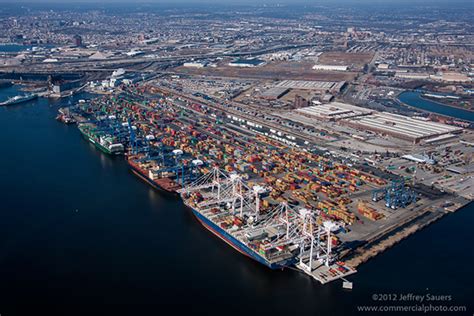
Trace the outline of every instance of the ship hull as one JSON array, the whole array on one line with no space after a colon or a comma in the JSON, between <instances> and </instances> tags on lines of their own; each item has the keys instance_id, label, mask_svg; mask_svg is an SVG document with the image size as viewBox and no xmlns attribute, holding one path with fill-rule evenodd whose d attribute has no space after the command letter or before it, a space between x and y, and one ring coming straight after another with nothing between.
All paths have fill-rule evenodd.
<instances>
[{"instance_id":1,"label":"ship hull","mask_svg":"<svg viewBox=\"0 0 474 316\"><path fill-rule=\"evenodd\" d=\"M39 97L36 95L34 96L33 96L25 98L15 101L8 102L8 101L1 103L0 104L2 106L9 106L21 104L23 103L37 99Z\"/></svg>"},{"instance_id":2,"label":"ship hull","mask_svg":"<svg viewBox=\"0 0 474 316\"><path fill-rule=\"evenodd\" d=\"M129 163L131 170L134 174L147 183L151 186L156 190L161 192L165 192L166 193L174 196L178 196L178 194L176 191L168 190L158 184L145 175L137 168L131 164Z\"/></svg>"},{"instance_id":3,"label":"ship hull","mask_svg":"<svg viewBox=\"0 0 474 316\"><path fill-rule=\"evenodd\" d=\"M268 267L273 270L282 269L290 265L291 265L290 261L285 261L276 263L272 263L260 256L254 251L231 235L223 229L208 219L203 215L199 212L193 208L188 206L192 210L193 214L197 219L205 228L225 242L233 248L242 254Z\"/></svg>"},{"instance_id":4,"label":"ship hull","mask_svg":"<svg viewBox=\"0 0 474 316\"><path fill-rule=\"evenodd\" d=\"M104 153L110 155L119 155L123 153L118 152L114 153L110 151L110 150L103 146L97 141L94 140L91 136L86 133L80 128L79 129L82 135L92 143L97 148Z\"/></svg>"}]
</instances>

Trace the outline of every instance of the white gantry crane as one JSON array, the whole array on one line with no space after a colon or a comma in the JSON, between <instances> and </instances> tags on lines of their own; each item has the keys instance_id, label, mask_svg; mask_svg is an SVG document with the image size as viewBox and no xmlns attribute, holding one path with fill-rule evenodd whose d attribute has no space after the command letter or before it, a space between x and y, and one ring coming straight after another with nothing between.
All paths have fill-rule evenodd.
<instances>
[{"instance_id":1,"label":"white gantry crane","mask_svg":"<svg viewBox=\"0 0 474 316\"><path fill-rule=\"evenodd\" d=\"M249 187L239 174L233 173L228 174L216 167L210 172L202 176L192 183L179 191L179 193L188 194L194 192L199 192L204 196L204 200L197 205L198 208L205 209L226 205L228 210L235 215L239 214L241 217L245 214L258 218L258 211L260 202L256 195L255 190Z\"/></svg>"},{"instance_id":2,"label":"white gantry crane","mask_svg":"<svg viewBox=\"0 0 474 316\"><path fill-rule=\"evenodd\" d=\"M188 194L194 192L199 192L205 198L196 206L203 210L219 207L234 215L253 217L242 231L242 235L250 235L263 230L275 232L275 237L265 246L269 248L282 249L282 248L299 250L299 265L310 272L314 269L315 261L329 266L333 259L332 250L332 234L340 227L333 221L318 221L320 211L306 208L294 208L284 202L277 205L264 213L261 212L261 194L266 192L266 188L257 184L251 188L239 175L234 173L228 174L215 167L211 172L202 176L190 185L180 190L180 193Z\"/></svg>"},{"instance_id":3,"label":"white gantry crane","mask_svg":"<svg viewBox=\"0 0 474 316\"><path fill-rule=\"evenodd\" d=\"M323 256L318 257L320 260L323 259L325 263L326 266L329 266L330 262L332 259L332 254L331 256L332 248L332 236L331 234L339 229L339 225L337 223L330 221L326 221L322 223L327 236L326 237L327 246L326 248L322 247L321 248L323 251Z\"/></svg>"},{"instance_id":4,"label":"white gantry crane","mask_svg":"<svg viewBox=\"0 0 474 316\"><path fill-rule=\"evenodd\" d=\"M185 188L178 190L178 193L187 193L187 194L210 188L213 193L216 188L217 190L217 197L221 197L220 196L221 183L228 181L229 176L217 167L214 167L211 172L203 175L190 184L185 187Z\"/></svg>"},{"instance_id":5,"label":"white gantry crane","mask_svg":"<svg viewBox=\"0 0 474 316\"><path fill-rule=\"evenodd\" d=\"M299 247L300 254L299 255L300 265L308 271L312 271L314 267L313 263L317 260L318 262L329 266L333 259L331 234L338 229L338 225L334 222L328 221L318 224L319 211L306 208L292 208L286 203L282 203L260 220L256 229L275 227L279 228L282 232L269 246L273 248L285 245Z\"/></svg>"}]
</instances>

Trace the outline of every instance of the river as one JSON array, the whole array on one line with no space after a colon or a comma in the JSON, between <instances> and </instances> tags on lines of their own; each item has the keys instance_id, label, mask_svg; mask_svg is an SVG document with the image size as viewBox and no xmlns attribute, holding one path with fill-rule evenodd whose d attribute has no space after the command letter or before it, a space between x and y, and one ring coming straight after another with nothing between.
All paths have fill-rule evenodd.
<instances>
[{"instance_id":1,"label":"river","mask_svg":"<svg viewBox=\"0 0 474 316\"><path fill-rule=\"evenodd\" d=\"M419 92L408 91L400 94L398 98L400 101L410 106L423 110L464 120L467 121L474 122L474 112L446 105L426 99L421 97L421 93Z\"/></svg>"},{"instance_id":2,"label":"river","mask_svg":"<svg viewBox=\"0 0 474 316\"><path fill-rule=\"evenodd\" d=\"M472 205L439 221L360 267L359 272L348 278L354 282L354 291L342 290L340 281L323 286L295 270L272 271L240 254L203 228L177 198L165 196L153 190L130 172L123 158L107 156L83 139L75 126L64 125L54 120L58 107L68 103L69 99L54 101L39 99L20 105L0 108L1 179L0 188L2 195L0 220L0 314L5 315L112 315L116 314L139 315L162 315L171 308L174 315L356 315L358 305L374 304L373 294L391 294L426 293L452 295L451 305L471 305L474 279L472 241L474 237L474 209ZM0 90L0 100L16 93L16 86ZM77 94L71 101L85 97Z\"/></svg>"}]
</instances>

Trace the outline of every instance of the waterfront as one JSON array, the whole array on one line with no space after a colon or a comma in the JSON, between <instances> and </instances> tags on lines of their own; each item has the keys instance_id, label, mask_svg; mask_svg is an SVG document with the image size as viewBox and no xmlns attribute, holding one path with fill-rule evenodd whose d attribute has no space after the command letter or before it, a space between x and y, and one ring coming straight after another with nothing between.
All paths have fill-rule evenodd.
<instances>
[{"instance_id":1,"label":"waterfront","mask_svg":"<svg viewBox=\"0 0 474 316\"><path fill-rule=\"evenodd\" d=\"M0 52L14 53L33 49L33 47L43 48L48 49L54 47L53 45L46 45L42 44L34 45L27 45L11 43L7 43L5 44L0 44Z\"/></svg>"},{"instance_id":2,"label":"waterfront","mask_svg":"<svg viewBox=\"0 0 474 316\"><path fill-rule=\"evenodd\" d=\"M2 156L1 185L3 195L0 229L1 314L14 315L24 307L40 313L94 314L100 309L112 313L142 314L146 310L157 314L165 306L173 307L175 313L222 314L240 314L252 309L252 314L269 314L308 313L312 315L355 315L357 305L372 304L372 294L405 293L428 293L453 295L453 305L469 304L474 273L471 268L474 254L463 245L474 237L471 226L474 219L473 204L448 216L360 267L359 273L349 278L355 284L352 292L342 291L340 281L324 286L295 271L272 271L239 254L204 229L179 200L159 194L131 173L122 158L106 156L82 138L76 127L63 125L54 120L58 107L67 103L69 98L52 102L40 99L17 106L0 108ZM15 94L16 87L0 90L0 100ZM78 94L72 101L84 97Z\"/></svg>"},{"instance_id":3,"label":"waterfront","mask_svg":"<svg viewBox=\"0 0 474 316\"><path fill-rule=\"evenodd\" d=\"M426 111L428 111L460 119L472 122L474 122L474 112L446 105L426 99L421 97L421 93L417 92L407 91L399 95L398 99L402 102L410 106Z\"/></svg>"}]
</instances>

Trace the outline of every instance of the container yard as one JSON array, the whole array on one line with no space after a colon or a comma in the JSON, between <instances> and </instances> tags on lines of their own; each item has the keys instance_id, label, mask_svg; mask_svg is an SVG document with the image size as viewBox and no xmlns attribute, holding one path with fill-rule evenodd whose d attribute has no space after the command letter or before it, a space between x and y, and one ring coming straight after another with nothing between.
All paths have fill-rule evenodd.
<instances>
[{"instance_id":1,"label":"container yard","mask_svg":"<svg viewBox=\"0 0 474 316\"><path fill-rule=\"evenodd\" d=\"M117 93L78 103L67 110L61 109L57 119L64 123L77 122L82 135L104 153L111 155L124 154L132 173L156 190L179 197L202 225L237 251L272 269L296 268L323 284L355 273L358 263L366 260L356 259L362 252L357 246L389 232L385 226L396 229L400 223L406 223L430 199L415 191L404 178L389 182L385 176L356 167L346 159L315 148L288 135L274 133L264 127L218 108L173 94L153 86L128 86ZM441 202L435 199L430 203Z\"/></svg>"}]
</instances>

